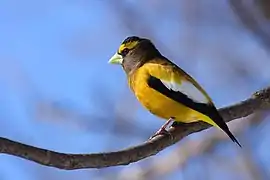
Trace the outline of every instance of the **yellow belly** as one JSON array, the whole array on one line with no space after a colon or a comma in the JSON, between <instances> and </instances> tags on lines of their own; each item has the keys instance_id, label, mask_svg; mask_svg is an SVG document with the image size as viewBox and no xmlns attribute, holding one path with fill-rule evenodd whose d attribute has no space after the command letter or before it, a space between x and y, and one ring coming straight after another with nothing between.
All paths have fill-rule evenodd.
<instances>
[{"instance_id":1,"label":"yellow belly","mask_svg":"<svg viewBox=\"0 0 270 180\"><path fill-rule=\"evenodd\" d=\"M170 118L174 118L174 120L185 123L189 123L199 121L203 121L212 125L217 126L215 122L209 117L182 104L169 98L148 86L147 81L149 77L150 69L152 74L154 73L156 77L162 76L169 79L173 76L177 81L177 77L171 74L163 69L159 66L154 66L155 68L148 67L145 65L135 71L129 74L128 78L129 84L131 88L142 105L153 114L157 116L166 120ZM180 80L182 76L178 76L178 80Z\"/></svg>"},{"instance_id":2,"label":"yellow belly","mask_svg":"<svg viewBox=\"0 0 270 180\"><path fill-rule=\"evenodd\" d=\"M177 121L185 123L195 122L196 121L209 119L204 115L181 104L169 98L155 90L151 88L145 83L146 84L140 84L140 86L135 87L134 92L137 98L141 104L153 114L161 118L168 120L170 118L174 118L176 122Z\"/></svg>"}]
</instances>

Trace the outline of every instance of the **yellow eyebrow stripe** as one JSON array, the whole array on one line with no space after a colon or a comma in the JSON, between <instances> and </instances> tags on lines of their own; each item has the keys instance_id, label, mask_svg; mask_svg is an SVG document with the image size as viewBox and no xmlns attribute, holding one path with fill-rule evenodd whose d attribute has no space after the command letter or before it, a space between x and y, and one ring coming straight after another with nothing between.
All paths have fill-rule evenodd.
<instances>
[{"instance_id":1,"label":"yellow eyebrow stripe","mask_svg":"<svg viewBox=\"0 0 270 180\"><path fill-rule=\"evenodd\" d=\"M133 41L131 42L130 42L120 45L118 52L121 53L125 48L132 49L138 44L138 41Z\"/></svg>"}]
</instances>

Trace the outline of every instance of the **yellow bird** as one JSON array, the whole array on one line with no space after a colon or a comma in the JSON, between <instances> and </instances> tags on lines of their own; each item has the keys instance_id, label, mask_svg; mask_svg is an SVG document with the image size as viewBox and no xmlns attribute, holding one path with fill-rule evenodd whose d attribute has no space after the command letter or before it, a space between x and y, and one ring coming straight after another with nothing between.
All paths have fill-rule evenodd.
<instances>
[{"instance_id":1,"label":"yellow bird","mask_svg":"<svg viewBox=\"0 0 270 180\"><path fill-rule=\"evenodd\" d=\"M168 121L157 131L153 137L162 134L168 134L166 127L172 122L188 123L202 121L221 129L235 142L241 147L240 144L230 131L223 119L218 112L212 100L203 88L189 75L175 64L161 54L149 39L142 38L135 36L130 36L124 40L115 54L109 61L109 63L116 64L121 64L127 76L129 85L131 89L141 104L153 114Z\"/></svg>"}]
</instances>

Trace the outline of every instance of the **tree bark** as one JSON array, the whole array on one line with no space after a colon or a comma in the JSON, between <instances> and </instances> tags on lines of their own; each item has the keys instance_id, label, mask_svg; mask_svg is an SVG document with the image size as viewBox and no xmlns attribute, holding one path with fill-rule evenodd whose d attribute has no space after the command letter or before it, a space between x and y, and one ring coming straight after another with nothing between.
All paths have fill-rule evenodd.
<instances>
[{"instance_id":1,"label":"tree bark","mask_svg":"<svg viewBox=\"0 0 270 180\"><path fill-rule=\"evenodd\" d=\"M175 128L171 127L169 130L172 136L159 136L151 140L139 145L115 152L111 152L91 154L65 154L35 147L10 140L6 138L0 138L0 153L8 154L30 160L42 165L54 167L61 169L70 170L88 168L101 168L120 165L126 165L143 159L156 154L169 146L174 144L190 134L201 131L210 127L207 123L198 122ZM220 114L221 114L226 122L227 122L250 115L259 110L266 110L270 108L270 87L269 87L255 93L249 98L236 104L223 108L219 109ZM245 148L244 143L242 148Z\"/></svg>"}]
</instances>

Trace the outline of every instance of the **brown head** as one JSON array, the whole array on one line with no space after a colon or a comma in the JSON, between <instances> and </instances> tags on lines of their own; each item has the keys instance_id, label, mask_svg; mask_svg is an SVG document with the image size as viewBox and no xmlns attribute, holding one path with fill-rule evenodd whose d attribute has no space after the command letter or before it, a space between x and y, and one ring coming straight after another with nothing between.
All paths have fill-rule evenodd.
<instances>
[{"instance_id":1,"label":"brown head","mask_svg":"<svg viewBox=\"0 0 270 180\"><path fill-rule=\"evenodd\" d=\"M136 36L131 36L129 37L128 37L123 41L118 49L118 51L112 57L109 61L109 63L114 64L121 64L123 68L127 74L132 70L136 69L143 65L143 64L156 57L160 57L161 55L160 53L149 39L140 38Z\"/></svg>"}]
</instances>

